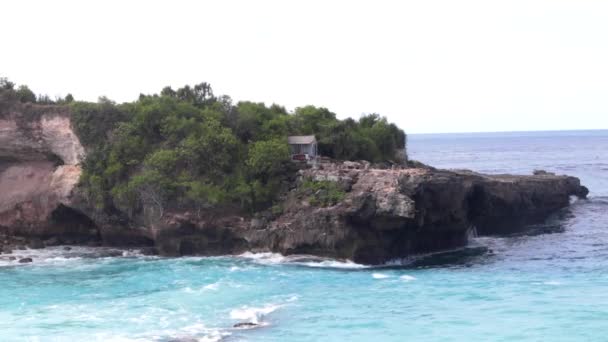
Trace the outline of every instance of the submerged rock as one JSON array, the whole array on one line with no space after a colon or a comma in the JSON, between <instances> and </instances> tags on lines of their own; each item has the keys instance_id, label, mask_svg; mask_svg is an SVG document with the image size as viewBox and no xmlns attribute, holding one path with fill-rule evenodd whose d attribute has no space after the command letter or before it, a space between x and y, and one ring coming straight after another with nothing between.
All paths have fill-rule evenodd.
<instances>
[{"instance_id":1,"label":"submerged rock","mask_svg":"<svg viewBox=\"0 0 608 342\"><path fill-rule=\"evenodd\" d=\"M233 328L242 328L240 329L247 328L252 328L257 327L260 325L255 323L249 322L241 322L233 325Z\"/></svg>"},{"instance_id":2,"label":"submerged rock","mask_svg":"<svg viewBox=\"0 0 608 342\"><path fill-rule=\"evenodd\" d=\"M24 258L19 259L19 263L29 263L33 262L33 259L28 257Z\"/></svg>"}]
</instances>

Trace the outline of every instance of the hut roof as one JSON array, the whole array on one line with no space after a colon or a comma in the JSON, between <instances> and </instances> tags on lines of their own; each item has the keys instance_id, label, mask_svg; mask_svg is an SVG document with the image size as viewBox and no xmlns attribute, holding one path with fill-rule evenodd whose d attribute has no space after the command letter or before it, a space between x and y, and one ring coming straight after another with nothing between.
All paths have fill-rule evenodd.
<instances>
[{"instance_id":1,"label":"hut roof","mask_svg":"<svg viewBox=\"0 0 608 342\"><path fill-rule=\"evenodd\" d=\"M291 144L298 145L302 145L316 143L316 139L314 135L310 135L306 136L289 136L288 139L288 143Z\"/></svg>"}]
</instances>

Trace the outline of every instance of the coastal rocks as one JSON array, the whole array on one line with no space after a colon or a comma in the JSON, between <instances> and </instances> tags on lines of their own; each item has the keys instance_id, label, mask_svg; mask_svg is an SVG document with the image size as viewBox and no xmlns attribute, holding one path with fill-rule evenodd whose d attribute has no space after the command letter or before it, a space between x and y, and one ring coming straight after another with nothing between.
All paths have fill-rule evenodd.
<instances>
[{"instance_id":1,"label":"coastal rocks","mask_svg":"<svg viewBox=\"0 0 608 342\"><path fill-rule=\"evenodd\" d=\"M170 256L193 255L208 255L239 254L248 250L248 244L243 235L249 224L243 218L225 213L206 212L203 216L192 212L168 213L163 220L151 227L151 236L159 254Z\"/></svg>"},{"instance_id":2,"label":"coastal rocks","mask_svg":"<svg viewBox=\"0 0 608 342\"><path fill-rule=\"evenodd\" d=\"M347 164L342 166L336 164L326 167L301 171L301 178L341 182L345 179L353 180L350 191L346 194L344 200L332 207L321 208L293 198L285 201L284 214L268 224L268 228L245 232L251 248L262 250L266 249L284 254L311 254L351 260L367 264L376 264L417 254L451 249L466 246L472 228L482 235L515 230L523 225L544 219L551 213L569 205L570 196L586 197L588 191L577 178L543 173L531 176L485 175L467 171L451 171L426 168L373 169L360 165Z\"/></svg>"},{"instance_id":3,"label":"coastal rocks","mask_svg":"<svg viewBox=\"0 0 608 342\"><path fill-rule=\"evenodd\" d=\"M28 257L24 258L19 259L19 261L17 262L22 263L29 263L33 262L33 259Z\"/></svg>"}]
</instances>

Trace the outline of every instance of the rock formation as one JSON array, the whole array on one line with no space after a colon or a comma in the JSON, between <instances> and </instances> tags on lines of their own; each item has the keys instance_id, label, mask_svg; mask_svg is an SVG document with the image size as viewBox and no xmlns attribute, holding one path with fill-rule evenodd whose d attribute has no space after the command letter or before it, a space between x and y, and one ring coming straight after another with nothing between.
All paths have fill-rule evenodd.
<instances>
[{"instance_id":1,"label":"rock formation","mask_svg":"<svg viewBox=\"0 0 608 342\"><path fill-rule=\"evenodd\" d=\"M112 215L96 212L78 192L77 185L85 152L71 126L69 110L65 107L15 104L0 114L0 232L5 237L0 243L11 249L16 237L43 240L48 244L85 243L89 244L154 246L160 254L173 256L197 254L202 255L236 254L246 251L270 251L285 254L305 254L351 260L362 263L375 264L420 253L451 249L466 245L469 235L475 230L480 234L509 231L531 222L544 219L550 214L568 205L570 196L586 197L587 191L576 178L541 172L528 176L484 175L468 171L439 170L428 167L376 169L364 162L330 163L299 171L299 179L335 182L344 192L344 200L326 208L311 204L308 195L302 194L297 185L283 197L281 213L262 214L252 218L225 211L190 212L167 212L160 220L147 224L145 220L131 220L120 214Z\"/></svg>"},{"instance_id":2,"label":"rock formation","mask_svg":"<svg viewBox=\"0 0 608 342\"><path fill-rule=\"evenodd\" d=\"M0 114L0 226L3 230L12 231L16 234L46 238L56 237L65 238L66 242L76 242L96 237L97 233L93 224L82 215L72 211L70 201L73 190L78 182L81 172L80 164L85 156L85 152L77 136L72 130L69 112L66 107L14 103L3 110Z\"/></svg>"}]
</instances>

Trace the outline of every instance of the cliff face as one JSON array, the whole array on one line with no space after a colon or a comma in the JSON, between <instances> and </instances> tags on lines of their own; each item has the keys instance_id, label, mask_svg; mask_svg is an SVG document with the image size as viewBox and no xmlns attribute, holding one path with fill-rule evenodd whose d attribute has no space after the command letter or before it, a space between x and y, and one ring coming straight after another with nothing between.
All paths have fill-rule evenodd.
<instances>
[{"instance_id":1,"label":"cliff face","mask_svg":"<svg viewBox=\"0 0 608 342\"><path fill-rule=\"evenodd\" d=\"M449 171L426 168L373 169L366 163L322 164L319 168L300 170L299 179L335 182L344 192L344 199L331 207L319 207L311 204L310 194L304 194L296 187L283 197L282 212L250 218L219 210L200 213L187 211L166 213L163 218L147 225L146 220L129 221L120 213L100 213L92 209L76 188L85 152L71 126L69 111L64 107L15 104L0 116L0 233L45 239L53 239L53 243L103 243L109 245L139 245L154 246L161 255L216 255L241 253L248 250L279 252L285 254L311 254L375 264L420 253L444 250L466 245L469 235L475 231L481 234L510 231L528 223L544 219L553 212L568 205L570 196L586 197L587 191L577 178L544 174L528 176L484 175L466 171Z\"/></svg>"},{"instance_id":2,"label":"cliff face","mask_svg":"<svg viewBox=\"0 0 608 342\"><path fill-rule=\"evenodd\" d=\"M71 204L71 194L79 179L81 172L80 164L86 153L72 129L68 108L59 106L41 106L15 103L0 114L0 228L21 234L48 237L62 235L78 240L89 235L96 236L93 225L80 216L76 219L65 215Z\"/></svg>"}]
</instances>

